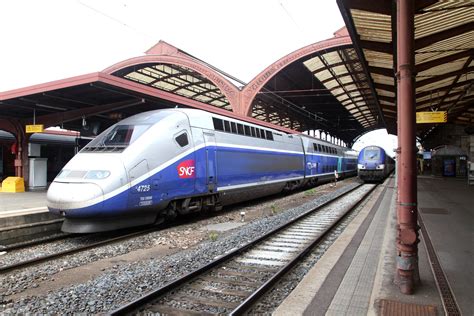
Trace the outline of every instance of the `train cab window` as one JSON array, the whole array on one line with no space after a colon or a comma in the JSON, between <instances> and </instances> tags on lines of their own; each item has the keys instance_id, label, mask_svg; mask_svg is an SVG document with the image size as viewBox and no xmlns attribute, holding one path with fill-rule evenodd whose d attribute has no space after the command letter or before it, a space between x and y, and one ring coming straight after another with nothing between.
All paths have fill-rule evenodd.
<instances>
[{"instance_id":1,"label":"train cab window","mask_svg":"<svg viewBox=\"0 0 474 316\"><path fill-rule=\"evenodd\" d=\"M244 135L244 130L243 125L238 123L237 126L237 130L239 135Z\"/></svg>"},{"instance_id":2,"label":"train cab window","mask_svg":"<svg viewBox=\"0 0 474 316\"><path fill-rule=\"evenodd\" d=\"M266 139L271 140L273 140L273 135L271 131L266 131Z\"/></svg>"},{"instance_id":3,"label":"train cab window","mask_svg":"<svg viewBox=\"0 0 474 316\"><path fill-rule=\"evenodd\" d=\"M216 130L223 131L224 131L224 129L223 120L217 118L213 118L214 129Z\"/></svg>"},{"instance_id":4,"label":"train cab window","mask_svg":"<svg viewBox=\"0 0 474 316\"><path fill-rule=\"evenodd\" d=\"M251 134L250 127L246 125L244 127L246 137L247 136L251 136Z\"/></svg>"},{"instance_id":5,"label":"train cab window","mask_svg":"<svg viewBox=\"0 0 474 316\"><path fill-rule=\"evenodd\" d=\"M235 134L237 134L237 127L235 122L231 122L231 132Z\"/></svg>"},{"instance_id":6,"label":"train cab window","mask_svg":"<svg viewBox=\"0 0 474 316\"><path fill-rule=\"evenodd\" d=\"M251 136L253 137L257 137L256 132L256 131L255 127L251 127Z\"/></svg>"},{"instance_id":7,"label":"train cab window","mask_svg":"<svg viewBox=\"0 0 474 316\"><path fill-rule=\"evenodd\" d=\"M99 144L103 146L113 146L126 147L144 133L150 126L148 125L116 125L113 129L101 136L96 138L94 144Z\"/></svg>"},{"instance_id":8,"label":"train cab window","mask_svg":"<svg viewBox=\"0 0 474 316\"><path fill-rule=\"evenodd\" d=\"M175 138L176 142L180 145L178 146L184 147L188 145L189 143L188 138L186 133L183 133L181 134Z\"/></svg>"},{"instance_id":9,"label":"train cab window","mask_svg":"<svg viewBox=\"0 0 474 316\"><path fill-rule=\"evenodd\" d=\"M228 121L224 121L224 131L227 132L231 132L230 123Z\"/></svg>"},{"instance_id":10,"label":"train cab window","mask_svg":"<svg viewBox=\"0 0 474 316\"><path fill-rule=\"evenodd\" d=\"M364 159L367 160L376 160L380 159L380 151L381 150L368 148L364 150Z\"/></svg>"}]
</instances>

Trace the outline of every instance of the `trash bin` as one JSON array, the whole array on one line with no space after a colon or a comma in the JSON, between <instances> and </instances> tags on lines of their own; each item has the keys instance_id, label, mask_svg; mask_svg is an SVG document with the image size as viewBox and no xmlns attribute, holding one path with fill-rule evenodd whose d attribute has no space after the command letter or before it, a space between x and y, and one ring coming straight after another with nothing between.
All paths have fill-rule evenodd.
<instances>
[{"instance_id":1,"label":"trash bin","mask_svg":"<svg viewBox=\"0 0 474 316\"><path fill-rule=\"evenodd\" d=\"M7 177L2 183L2 192L15 193L25 192L24 181L25 180L21 177Z\"/></svg>"}]
</instances>

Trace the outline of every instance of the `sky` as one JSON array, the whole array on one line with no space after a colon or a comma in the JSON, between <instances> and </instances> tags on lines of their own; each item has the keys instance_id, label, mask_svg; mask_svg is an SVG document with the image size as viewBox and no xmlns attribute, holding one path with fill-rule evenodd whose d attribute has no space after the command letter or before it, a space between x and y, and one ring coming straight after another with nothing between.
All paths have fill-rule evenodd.
<instances>
[{"instance_id":1,"label":"sky","mask_svg":"<svg viewBox=\"0 0 474 316\"><path fill-rule=\"evenodd\" d=\"M2 45L0 52L0 92L102 70L120 61L141 55L161 39L191 54L244 81L248 82L262 70L278 59L306 45L330 38L344 23L335 1L295 0L245 0L233 1L203 0L195 1L175 0L171 1L155 0L16 0L12 1L0 1L0 37Z\"/></svg>"},{"instance_id":2,"label":"sky","mask_svg":"<svg viewBox=\"0 0 474 316\"><path fill-rule=\"evenodd\" d=\"M0 2L0 92L99 71L125 59L141 56L161 39L245 82L249 82L261 71L278 59L304 46L333 37L333 33L343 27L344 23L335 0L224 0L132 0L6 0ZM382 142L391 143L379 133Z\"/></svg>"},{"instance_id":3,"label":"sky","mask_svg":"<svg viewBox=\"0 0 474 316\"><path fill-rule=\"evenodd\" d=\"M363 135L356 141L352 147L355 150L359 151L363 148L369 146L375 145L384 148L385 152L392 157L395 157L394 149L398 148L397 147L398 141L397 136L388 134L385 129L380 129L368 133Z\"/></svg>"}]
</instances>

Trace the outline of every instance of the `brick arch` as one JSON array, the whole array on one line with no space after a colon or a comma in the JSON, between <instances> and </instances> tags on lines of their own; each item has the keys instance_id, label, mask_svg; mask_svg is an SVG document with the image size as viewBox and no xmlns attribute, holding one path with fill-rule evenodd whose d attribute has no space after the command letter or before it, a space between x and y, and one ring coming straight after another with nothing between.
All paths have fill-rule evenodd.
<instances>
[{"instance_id":1,"label":"brick arch","mask_svg":"<svg viewBox=\"0 0 474 316\"><path fill-rule=\"evenodd\" d=\"M181 66L186 67L202 75L218 87L225 96L229 102L233 112L239 113L240 103L239 104L240 98L239 97L240 91L236 86L216 71L203 63L173 46L162 41L161 41L145 53L148 55L133 58L117 63L103 70L102 73L111 74L121 69L136 65L151 63L158 63Z\"/></svg>"},{"instance_id":2,"label":"brick arch","mask_svg":"<svg viewBox=\"0 0 474 316\"><path fill-rule=\"evenodd\" d=\"M308 45L289 54L276 61L261 72L251 81L245 86L241 93L240 115L252 116L252 104L258 92L264 87L266 83L287 66L296 61L306 56L326 50L348 45L353 44L346 29L344 28L335 33L335 37L323 41Z\"/></svg>"}]
</instances>

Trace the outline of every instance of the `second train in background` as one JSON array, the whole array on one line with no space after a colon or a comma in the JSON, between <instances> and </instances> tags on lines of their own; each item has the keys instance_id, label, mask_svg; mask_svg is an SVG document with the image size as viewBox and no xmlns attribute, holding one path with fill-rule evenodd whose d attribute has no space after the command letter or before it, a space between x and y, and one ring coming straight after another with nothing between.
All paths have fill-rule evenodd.
<instances>
[{"instance_id":1,"label":"second train in background","mask_svg":"<svg viewBox=\"0 0 474 316\"><path fill-rule=\"evenodd\" d=\"M360 151L358 157L358 164L357 169L359 178L364 181L373 181L375 182L382 181L394 170L395 164L394 159L389 156L382 147L376 146L367 146Z\"/></svg>"}]
</instances>

